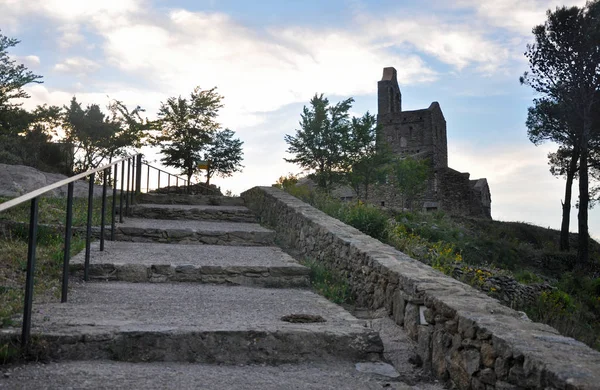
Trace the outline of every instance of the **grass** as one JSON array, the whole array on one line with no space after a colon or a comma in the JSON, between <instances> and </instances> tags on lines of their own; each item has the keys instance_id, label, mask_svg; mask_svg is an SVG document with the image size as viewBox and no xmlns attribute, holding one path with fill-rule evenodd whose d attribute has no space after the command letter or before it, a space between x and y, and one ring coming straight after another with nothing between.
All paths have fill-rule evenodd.
<instances>
[{"instance_id":1,"label":"grass","mask_svg":"<svg viewBox=\"0 0 600 390\"><path fill-rule=\"evenodd\" d=\"M339 304L346 303L351 304L353 301L350 289L350 287L346 278L337 272L326 267L324 263L313 259L305 259L300 262L302 264L310 269L311 286L316 292L333 302Z\"/></svg>"},{"instance_id":2,"label":"grass","mask_svg":"<svg viewBox=\"0 0 600 390\"><path fill-rule=\"evenodd\" d=\"M576 264L577 238L573 233L570 238L572 250L568 252L559 252L557 244L561 232L521 222L505 222L450 216L442 212L429 213L409 212L387 213L375 207L356 202L346 203L309 190L302 186L291 186L285 190L293 195L313 205L331 216L348 224L451 276L459 269L463 271L463 281L493 296L495 291L486 291L483 287L488 278L498 275L507 275L524 284L549 283L554 289L540 295L537 300L525 307L514 307L526 312L532 320L549 324L565 335L575 338L600 351L600 245L592 240L590 246L591 262L583 267ZM325 290L328 284L320 281L319 288ZM337 280L336 284L345 282Z\"/></svg>"},{"instance_id":3,"label":"grass","mask_svg":"<svg viewBox=\"0 0 600 390\"><path fill-rule=\"evenodd\" d=\"M29 202L0 213L0 221L20 222L25 224L0 231L0 327L7 327L16 325L20 320L23 310L25 281L27 264L29 208ZM64 235L52 227L57 225L64 226L66 213L66 198L40 198L38 215L39 219L34 282L34 296L35 302L57 301L60 297L64 249ZM87 199L76 198L73 207L73 226L85 226L87 219ZM0 363L7 363L17 358L21 357L19 349L15 346L3 344L0 347ZM85 240L75 235L71 242L71 256L81 251L85 246ZM94 214L93 223L100 224L101 197L93 201Z\"/></svg>"},{"instance_id":4,"label":"grass","mask_svg":"<svg viewBox=\"0 0 600 390\"><path fill-rule=\"evenodd\" d=\"M66 198L56 198L44 197L39 199L38 208L39 224L60 225L64 225L66 218ZM30 201L22 204L0 213L0 221L8 221L24 223L29 223L30 213ZM85 226L87 222L87 198L74 198L73 205L73 226ZM100 196L93 199L93 205L92 224L98 226L101 222L101 210L102 200ZM112 197L107 197L107 206L106 215L107 221L110 221L110 208L112 204ZM0 203L7 201L8 198L0 198Z\"/></svg>"}]
</instances>

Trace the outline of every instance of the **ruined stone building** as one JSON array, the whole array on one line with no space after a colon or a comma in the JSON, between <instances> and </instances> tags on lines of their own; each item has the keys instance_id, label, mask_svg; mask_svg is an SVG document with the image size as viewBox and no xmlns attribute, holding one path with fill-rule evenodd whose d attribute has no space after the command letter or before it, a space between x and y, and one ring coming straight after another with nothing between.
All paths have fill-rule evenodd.
<instances>
[{"instance_id":1,"label":"ruined stone building","mask_svg":"<svg viewBox=\"0 0 600 390\"><path fill-rule=\"evenodd\" d=\"M382 80L378 82L378 122L380 129L378 135L378 145L385 142L390 150L396 155L405 156L409 155L421 159L429 159L432 167L432 174L428 182L427 190L418 201L413 202L413 208L417 203L424 210L442 210L455 215L491 218L491 196L486 178L470 180L470 174L459 172L448 167L448 155L446 122L440 106L437 102L433 102L428 108L408 111L402 111L402 95L398 84L396 68L390 67L384 68ZM370 201L389 207L403 207L398 191L391 185L379 185Z\"/></svg>"}]
</instances>

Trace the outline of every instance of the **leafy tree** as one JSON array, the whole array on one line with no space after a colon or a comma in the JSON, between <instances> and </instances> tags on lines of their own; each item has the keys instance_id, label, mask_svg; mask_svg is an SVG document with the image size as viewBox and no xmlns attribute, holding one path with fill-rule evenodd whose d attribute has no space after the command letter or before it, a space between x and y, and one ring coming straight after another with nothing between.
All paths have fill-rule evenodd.
<instances>
[{"instance_id":1,"label":"leafy tree","mask_svg":"<svg viewBox=\"0 0 600 390\"><path fill-rule=\"evenodd\" d=\"M19 154L21 140L18 134L27 129L32 119L31 114L20 108L21 103L15 103L14 100L18 99L29 98L28 94L23 89L24 86L31 83L40 83L41 76L34 74L26 68L23 64L19 64L8 56L8 49L17 45L20 41L5 36L0 33L0 162L4 163L15 164L23 163Z\"/></svg>"},{"instance_id":2,"label":"leafy tree","mask_svg":"<svg viewBox=\"0 0 600 390\"><path fill-rule=\"evenodd\" d=\"M206 175L206 185L210 184L210 178L215 175L223 177L229 177L235 172L241 171L243 167L241 164L243 157L242 147L243 143L241 140L233 138L235 134L230 128L225 130L216 132L204 156L204 160L208 161L208 167Z\"/></svg>"},{"instance_id":3,"label":"leafy tree","mask_svg":"<svg viewBox=\"0 0 600 390\"><path fill-rule=\"evenodd\" d=\"M284 190L286 190L290 188L295 186L298 182L299 181L298 176L292 173L289 173L288 176L281 176L277 179L276 183L271 186Z\"/></svg>"},{"instance_id":4,"label":"leafy tree","mask_svg":"<svg viewBox=\"0 0 600 390\"><path fill-rule=\"evenodd\" d=\"M106 160L111 160L115 157L126 153L127 148L139 148L149 126L148 122L143 120L140 114L144 110L138 106L130 112L121 101L113 101L109 106L110 116L103 113L97 104L92 104L83 109L74 96L69 107L65 107L63 127L66 134L66 142L71 145L74 152L74 163L76 171L83 171L100 166Z\"/></svg>"},{"instance_id":5,"label":"leafy tree","mask_svg":"<svg viewBox=\"0 0 600 390\"><path fill-rule=\"evenodd\" d=\"M296 130L295 136L285 135L284 140L289 145L287 152L293 154L295 158L285 159L285 161L298 164L303 168L315 171L315 176L318 186L324 189L329 189L334 182L339 178L341 171L348 168L348 147L351 125L348 112L354 99L350 98L333 105L329 105L329 100L321 94L313 97L310 102L310 108L305 106L301 115L300 128Z\"/></svg>"},{"instance_id":6,"label":"leafy tree","mask_svg":"<svg viewBox=\"0 0 600 390\"><path fill-rule=\"evenodd\" d=\"M376 117L367 112L362 118L352 118L351 132L349 146L349 156L350 166L346 176L348 184L353 188L359 199L367 200L369 196L369 192L370 186L376 183L385 181L387 174L387 165L391 160L391 154L385 145L378 148L376 144L377 132L377 122Z\"/></svg>"},{"instance_id":7,"label":"leafy tree","mask_svg":"<svg viewBox=\"0 0 600 390\"><path fill-rule=\"evenodd\" d=\"M41 83L42 76L36 75L30 71L22 64L18 64L9 57L7 50L12 47L16 46L20 41L13 38L8 38L0 33L0 112L9 109L20 106L20 104L11 102L11 100L16 99L28 98L29 96L23 89L24 86L31 83Z\"/></svg>"},{"instance_id":8,"label":"leafy tree","mask_svg":"<svg viewBox=\"0 0 600 390\"><path fill-rule=\"evenodd\" d=\"M402 197L402 205L411 210L414 199L426 190L427 186L427 180L431 174L430 162L427 160L420 160L410 156L396 160L392 165L392 179L393 183L399 191Z\"/></svg>"},{"instance_id":9,"label":"leafy tree","mask_svg":"<svg viewBox=\"0 0 600 390\"><path fill-rule=\"evenodd\" d=\"M562 216L560 240L560 250L569 251L569 233L572 192L572 185L579 168L578 163L580 155L579 128L577 118L571 116L569 111L562 105L547 98L533 100L535 105L528 109L527 125L529 139L536 145L549 141L554 142L560 145L558 151L549 154L550 171L554 176L566 176L565 195L562 204Z\"/></svg>"},{"instance_id":10,"label":"leafy tree","mask_svg":"<svg viewBox=\"0 0 600 390\"><path fill-rule=\"evenodd\" d=\"M578 149L579 159L578 175L579 179L578 248L578 258L580 263L587 263L589 259L588 209L589 203L589 159L590 143L597 135L598 129L593 128L593 109L600 97L600 49L600 1L594 0L586 4L583 8L573 7L558 8L553 12L548 10L546 22L533 28L535 43L527 46L526 55L529 61L531 73L527 72L520 79L522 83L530 86L551 104L556 104L561 116L560 121L568 124L568 128L575 131L577 136L572 150Z\"/></svg>"},{"instance_id":11,"label":"leafy tree","mask_svg":"<svg viewBox=\"0 0 600 390\"><path fill-rule=\"evenodd\" d=\"M161 131L160 135L154 138L154 143L160 146L161 152L164 156L160 161L166 165L181 169L190 182L192 176L197 170L198 163L202 160L202 152L208 148L215 132L219 131L220 125L216 120L223 97L216 92L216 87L208 90L202 90L197 86L188 99L180 97L171 97L165 103L161 103L156 124Z\"/></svg>"}]
</instances>

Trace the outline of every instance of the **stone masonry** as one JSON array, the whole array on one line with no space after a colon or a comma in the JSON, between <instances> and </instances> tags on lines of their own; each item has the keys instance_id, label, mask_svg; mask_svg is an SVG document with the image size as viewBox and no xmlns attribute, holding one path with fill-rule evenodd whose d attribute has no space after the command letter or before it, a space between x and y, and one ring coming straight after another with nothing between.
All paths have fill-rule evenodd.
<instances>
[{"instance_id":1,"label":"stone masonry","mask_svg":"<svg viewBox=\"0 0 600 390\"><path fill-rule=\"evenodd\" d=\"M429 159L433 172L428 182L427 189L418 203L423 210L443 210L452 214L478 217L491 218L491 196L486 178L470 180L470 174L456 171L448 167L448 155L446 122L439 103L434 101L428 108L408 111L402 111L402 95L398 85L396 68L388 67L383 69L383 78L378 83L378 124L380 128L377 138L380 149L385 144L393 154L401 156L412 156L419 159ZM391 207L402 208L406 205L401 204L401 197L397 195L397 190L390 185L379 185L370 201L376 204Z\"/></svg>"},{"instance_id":2,"label":"stone masonry","mask_svg":"<svg viewBox=\"0 0 600 390\"><path fill-rule=\"evenodd\" d=\"M318 260L347 276L357 304L373 310L382 309L416 341L423 366L440 379L450 379L460 389L598 389L600 381L600 353L573 339L561 335L552 327L523 319L519 313L469 286L449 277L329 216L278 189L267 187L256 187L242 194L247 206L276 231L276 240L285 248L290 248L304 256Z\"/></svg>"}]
</instances>

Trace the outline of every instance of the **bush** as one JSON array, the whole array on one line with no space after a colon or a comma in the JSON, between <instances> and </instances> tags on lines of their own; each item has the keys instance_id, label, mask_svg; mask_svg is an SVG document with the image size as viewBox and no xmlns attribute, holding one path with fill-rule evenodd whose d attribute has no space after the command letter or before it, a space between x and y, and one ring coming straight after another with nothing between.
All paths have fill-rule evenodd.
<instances>
[{"instance_id":1,"label":"bush","mask_svg":"<svg viewBox=\"0 0 600 390\"><path fill-rule=\"evenodd\" d=\"M341 212L341 220L346 223L356 228L366 234L381 241L385 241L387 237L388 218L382 211L370 205L366 205L360 202L347 205Z\"/></svg>"}]
</instances>

